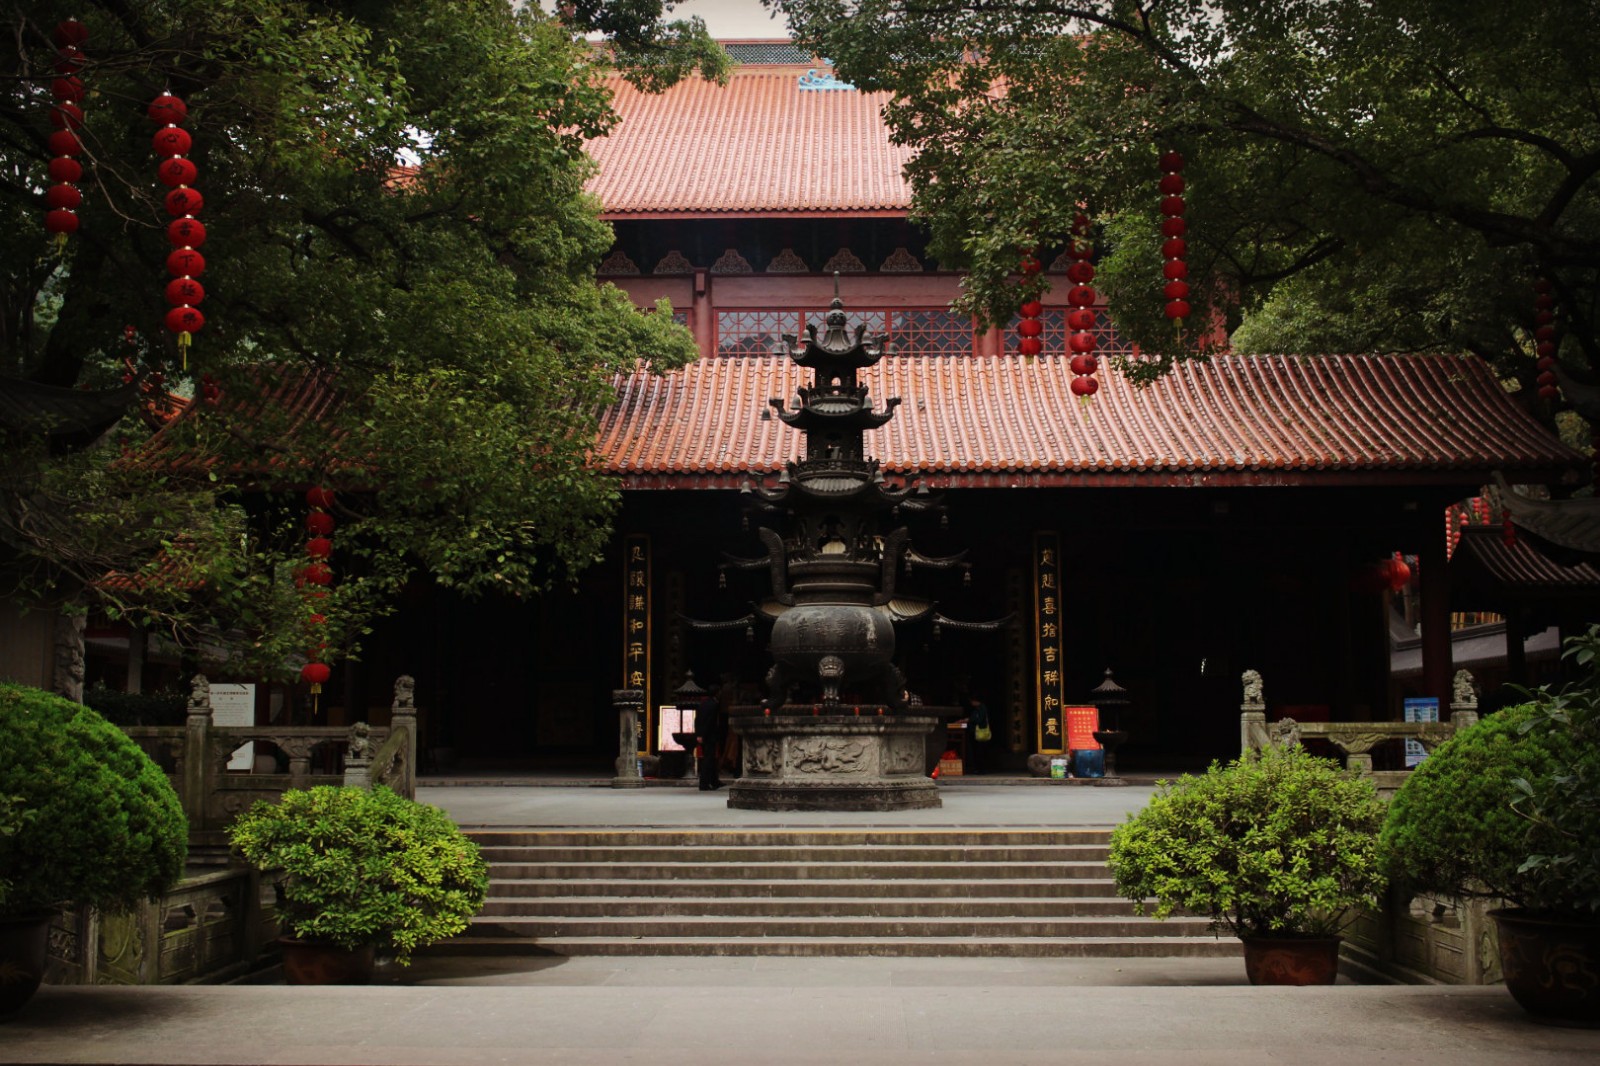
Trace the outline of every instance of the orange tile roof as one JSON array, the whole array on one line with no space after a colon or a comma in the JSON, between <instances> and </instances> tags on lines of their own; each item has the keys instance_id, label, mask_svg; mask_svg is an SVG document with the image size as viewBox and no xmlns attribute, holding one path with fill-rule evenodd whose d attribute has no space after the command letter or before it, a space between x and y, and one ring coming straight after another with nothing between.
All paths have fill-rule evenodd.
<instances>
[{"instance_id":1,"label":"orange tile roof","mask_svg":"<svg viewBox=\"0 0 1600 1066\"><path fill-rule=\"evenodd\" d=\"M1470 357L1422 356L1219 356L1207 363L1187 362L1147 389L1135 388L1113 371L1103 371L1101 392L1085 405L1072 396L1067 362L1049 358L938 358L895 356L862 373L878 406L890 395L905 400L893 422L866 435L867 448L893 473L922 472L932 486L1320 484L1481 484L1493 468L1545 481L1584 461L1517 408L1480 360ZM602 462L630 488L735 487L746 469L773 471L800 452L801 435L776 419L760 418L768 397L791 398L810 375L786 358L704 358L681 370L657 376L643 369L618 381L619 401L604 413L597 443Z\"/></svg>"},{"instance_id":2,"label":"orange tile roof","mask_svg":"<svg viewBox=\"0 0 1600 1066\"><path fill-rule=\"evenodd\" d=\"M841 90L800 90L798 81L805 67L761 66L737 69L726 87L692 78L658 95L640 93L618 77L608 81L620 121L610 135L587 143L601 170L588 187L601 200L607 218L657 218L700 215L741 216L860 216L904 214L910 202L910 190L901 173L913 152L892 144L879 112L889 94Z\"/></svg>"}]
</instances>

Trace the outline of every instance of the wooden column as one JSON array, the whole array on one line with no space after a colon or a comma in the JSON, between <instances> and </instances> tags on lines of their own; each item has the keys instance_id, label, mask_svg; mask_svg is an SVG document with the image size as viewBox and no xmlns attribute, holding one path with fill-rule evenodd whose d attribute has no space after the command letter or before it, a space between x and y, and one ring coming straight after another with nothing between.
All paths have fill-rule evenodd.
<instances>
[{"instance_id":1,"label":"wooden column","mask_svg":"<svg viewBox=\"0 0 1600 1066\"><path fill-rule=\"evenodd\" d=\"M1438 698L1440 707L1448 705L1451 699L1453 670L1450 619L1450 587L1448 562L1442 537L1428 537L1419 553L1422 620L1422 695Z\"/></svg>"},{"instance_id":2,"label":"wooden column","mask_svg":"<svg viewBox=\"0 0 1600 1066\"><path fill-rule=\"evenodd\" d=\"M702 268L695 270L693 278L693 299L690 317L691 330L702 358L713 354L715 340L714 311L710 297L710 287L708 271Z\"/></svg>"}]
</instances>

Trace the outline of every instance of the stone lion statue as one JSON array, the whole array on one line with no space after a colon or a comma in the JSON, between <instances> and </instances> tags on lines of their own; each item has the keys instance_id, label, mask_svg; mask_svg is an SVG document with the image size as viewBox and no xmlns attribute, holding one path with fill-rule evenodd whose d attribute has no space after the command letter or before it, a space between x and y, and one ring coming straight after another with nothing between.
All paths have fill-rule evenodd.
<instances>
[{"instance_id":1,"label":"stone lion statue","mask_svg":"<svg viewBox=\"0 0 1600 1066\"><path fill-rule=\"evenodd\" d=\"M1301 741L1301 734L1299 724L1292 718L1285 717L1269 725L1268 729L1270 741L1276 747L1290 747L1299 745Z\"/></svg>"},{"instance_id":2,"label":"stone lion statue","mask_svg":"<svg viewBox=\"0 0 1600 1066\"><path fill-rule=\"evenodd\" d=\"M1477 706L1477 698L1473 678L1469 671L1463 669L1457 671L1453 680L1452 705L1460 707Z\"/></svg>"},{"instance_id":3,"label":"stone lion statue","mask_svg":"<svg viewBox=\"0 0 1600 1066\"><path fill-rule=\"evenodd\" d=\"M370 725L365 722L356 722L350 727L350 731L347 750L347 757L351 759L370 759L374 752L374 746L370 734Z\"/></svg>"},{"instance_id":4,"label":"stone lion statue","mask_svg":"<svg viewBox=\"0 0 1600 1066\"><path fill-rule=\"evenodd\" d=\"M1243 700L1244 704L1259 705L1263 703L1263 680L1261 674L1253 669L1248 669L1242 674L1243 690Z\"/></svg>"}]
</instances>

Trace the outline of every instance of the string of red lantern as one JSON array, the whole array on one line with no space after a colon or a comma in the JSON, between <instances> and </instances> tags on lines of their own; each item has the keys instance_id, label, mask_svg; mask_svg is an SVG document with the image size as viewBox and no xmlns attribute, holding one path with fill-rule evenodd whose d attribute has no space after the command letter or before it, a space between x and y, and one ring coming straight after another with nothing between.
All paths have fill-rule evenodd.
<instances>
[{"instance_id":1,"label":"string of red lantern","mask_svg":"<svg viewBox=\"0 0 1600 1066\"><path fill-rule=\"evenodd\" d=\"M1535 333L1538 375L1537 382L1538 395L1549 402L1559 398L1560 392L1554 371L1558 346L1557 332L1555 324L1555 301L1552 282L1546 277L1539 277L1534 281L1536 326Z\"/></svg>"},{"instance_id":2,"label":"string of red lantern","mask_svg":"<svg viewBox=\"0 0 1600 1066\"><path fill-rule=\"evenodd\" d=\"M165 195L164 206L173 219L168 228L169 243L175 248L165 263L172 280L165 286L165 298L170 306L164 319L166 328L177 336L178 346L185 368L192 335L205 325L205 316L197 307L205 298L204 286L196 279L204 272L205 260L196 249L205 242L205 227L194 217L203 209L203 197L192 185L197 176L197 167L186 157L192 146L192 136L181 127L187 116L187 105L182 99L164 92L152 101L148 109L149 116L164 125L152 138L153 149L162 160L157 167L157 179L171 190Z\"/></svg>"},{"instance_id":3,"label":"string of red lantern","mask_svg":"<svg viewBox=\"0 0 1600 1066\"><path fill-rule=\"evenodd\" d=\"M1093 353L1097 344L1094 332L1097 295L1092 285L1096 271L1091 261L1094 253L1091 237L1091 224L1086 215L1078 214L1074 221L1067 255L1073 260L1066 273L1073 286L1068 290L1067 301L1071 308L1067 315L1068 347L1072 354L1069 367L1074 375L1070 388L1074 394L1086 400L1098 391L1099 383L1095 376L1099 362Z\"/></svg>"},{"instance_id":4,"label":"string of red lantern","mask_svg":"<svg viewBox=\"0 0 1600 1066\"><path fill-rule=\"evenodd\" d=\"M53 131L46 140L51 156L47 174L53 183L46 191L46 231L54 235L58 252L64 251L67 237L79 230L80 220L77 211L82 202L82 195L76 183L82 179L82 165L76 160L83 148L79 133L83 126L84 112L79 105L87 93L79 74L84 66L85 56L82 46L89 36L86 27L76 19L66 19L55 27L52 37L57 52L53 67L57 76L51 81L52 104L49 116Z\"/></svg>"},{"instance_id":5,"label":"string of red lantern","mask_svg":"<svg viewBox=\"0 0 1600 1066\"><path fill-rule=\"evenodd\" d=\"M1043 327L1041 320L1043 305L1036 297L1023 302L1019 309L1020 320L1016 326L1019 337L1018 350L1023 356L1032 357L1041 354L1043 347L1042 337ZM1025 280L1036 276L1042 271L1042 263L1031 250L1023 253L1019 263L1019 271Z\"/></svg>"},{"instance_id":6,"label":"string of red lantern","mask_svg":"<svg viewBox=\"0 0 1600 1066\"><path fill-rule=\"evenodd\" d=\"M1184 156L1175 151L1168 151L1160 156L1158 164L1163 173L1159 186L1162 197L1160 208L1163 217L1162 232L1165 239L1162 248L1164 260L1163 276L1166 280L1163 291L1166 298L1165 314L1181 331L1183 320L1190 315L1188 272L1186 261L1186 203L1184 198L1185 182L1181 174L1185 164Z\"/></svg>"},{"instance_id":7,"label":"string of red lantern","mask_svg":"<svg viewBox=\"0 0 1600 1066\"><path fill-rule=\"evenodd\" d=\"M297 583L302 589L311 610L307 618L308 643L306 664L301 668L301 680L309 684L313 697L319 694L332 672L325 661L327 645L323 637L326 615L317 609L328 594L333 575L329 562L332 550L330 535L336 526L330 511L335 499L333 491L324 487L312 487L305 496L309 509L304 527L309 535L305 550L309 561L297 573Z\"/></svg>"}]
</instances>

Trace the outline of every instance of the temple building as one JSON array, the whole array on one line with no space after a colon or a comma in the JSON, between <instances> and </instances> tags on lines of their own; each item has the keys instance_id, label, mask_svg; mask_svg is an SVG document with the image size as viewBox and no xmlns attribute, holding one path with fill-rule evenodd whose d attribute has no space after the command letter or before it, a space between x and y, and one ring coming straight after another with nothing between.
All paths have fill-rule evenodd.
<instances>
[{"instance_id":1,"label":"temple building","mask_svg":"<svg viewBox=\"0 0 1600 1066\"><path fill-rule=\"evenodd\" d=\"M1450 571L1443 514L1500 473L1512 484L1570 484L1586 462L1519 409L1482 360L1469 356L1223 356L1182 365L1151 386L1137 389L1107 365L1092 399L1073 396L1066 351L1066 259L1048 262L1041 356L1021 354L1015 329L982 329L949 308L962 278L928 253L925 234L908 221L907 149L892 144L879 114L883 98L841 84L787 41L729 43L739 67L726 87L693 80L652 97L614 80L617 129L589 146L600 167L592 186L617 237L598 273L647 308L664 296L697 340L702 357L681 371L626 376L600 424L598 455L625 497L607 559L584 574L579 588L526 601L465 601L421 587L370 640L365 661L341 668L330 687L349 718L381 705L396 673L415 676L428 762L601 770L616 753L611 689L645 689L648 750L669 744L658 715L691 670L706 685L732 671L753 703L767 666L765 621L695 629L683 619L740 619L762 595L759 578L737 564L762 552L743 518L751 491L798 455L802 437L773 411L805 383L782 341L820 320L837 291L852 324L885 335L893 351L860 375L877 405L899 398L897 416L864 439L888 478L944 494L945 518L917 536L928 558L960 556L964 565L915 577L946 618L1008 620L993 631L913 621L900 632L895 661L910 693L936 705L971 691L992 710L991 769L1019 768L1028 754L1062 749L1066 707L1086 704L1109 667L1126 690L1124 767L1173 769L1236 753L1241 672L1259 670L1272 711L1337 721L1398 719L1403 696L1450 697ZM1418 670L1391 678L1389 559L1411 557L1420 596ZM1099 354L1136 356L1100 314Z\"/></svg>"}]
</instances>

